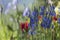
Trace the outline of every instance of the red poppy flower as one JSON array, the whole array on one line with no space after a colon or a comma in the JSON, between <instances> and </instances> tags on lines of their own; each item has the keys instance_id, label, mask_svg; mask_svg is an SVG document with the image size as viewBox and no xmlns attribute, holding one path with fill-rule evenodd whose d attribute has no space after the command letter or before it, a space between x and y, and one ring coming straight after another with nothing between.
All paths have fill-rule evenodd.
<instances>
[{"instance_id":1,"label":"red poppy flower","mask_svg":"<svg viewBox=\"0 0 60 40\"><path fill-rule=\"evenodd\" d=\"M24 31L25 23L20 23L20 27L22 31Z\"/></svg>"},{"instance_id":2,"label":"red poppy flower","mask_svg":"<svg viewBox=\"0 0 60 40\"><path fill-rule=\"evenodd\" d=\"M20 23L20 27L22 31L25 31L23 30L28 31L28 22L23 22L25 23Z\"/></svg>"}]
</instances>

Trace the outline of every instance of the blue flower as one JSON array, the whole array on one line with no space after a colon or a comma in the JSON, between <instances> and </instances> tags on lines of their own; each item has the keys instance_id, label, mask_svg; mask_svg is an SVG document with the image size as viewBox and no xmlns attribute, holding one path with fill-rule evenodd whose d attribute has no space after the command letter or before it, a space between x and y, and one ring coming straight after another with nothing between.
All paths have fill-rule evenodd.
<instances>
[{"instance_id":1,"label":"blue flower","mask_svg":"<svg viewBox=\"0 0 60 40\"><path fill-rule=\"evenodd\" d=\"M48 13L52 16L56 16L56 14L54 10L55 8L56 7L52 5L51 7L50 5L50 13Z\"/></svg>"},{"instance_id":2,"label":"blue flower","mask_svg":"<svg viewBox=\"0 0 60 40\"><path fill-rule=\"evenodd\" d=\"M58 18L58 22L60 25L60 18Z\"/></svg>"},{"instance_id":3,"label":"blue flower","mask_svg":"<svg viewBox=\"0 0 60 40\"><path fill-rule=\"evenodd\" d=\"M54 11L50 11L49 15L50 14L52 16L56 16L56 13Z\"/></svg>"},{"instance_id":4,"label":"blue flower","mask_svg":"<svg viewBox=\"0 0 60 40\"><path fill-rule=\"evenodd\" d=\"M30 17L30 26L33 27L34 27L35 21L36 20L32 17Z\"/></svg>"},{"instance_id":5,"label":"blue flower","mask_svg":"<svg viewBox=\"0 0 60 40\"><path fill-rule=\"evenodd\" d=\"M32 35L36 33L35 30L36 25L35 24L31 24L31 30L29 30L29 34Z\"/></svg>"},{"instance_id":6,"label":"blue flower","mask_svg":"<svg viewBox=\"0 0 60 40\"><path fill-rule=\"evenodd\" d=\"M52 5L51 7L50 5L50 10L54 10L55 8L56 7Z\"/></svg>"},{"instance_id":7,"label":"blue flower","mask_svg":"<svg viewBox=\"0 0 60 40\"><path fill-rule=\"evenodd\" d=\"M42 12L41 10L40 15L42 15L43 17L44 14L43 10Z\"/></svg>"},{"instance_id":8,"label":"blue flower","mask_svg":"<svg viewBox=\"0 0 60 40\"><path fill-rule=\"evenodd\" d=\"M33 16L36 16L36 14L34 10L32 13Z\"/></svg>"},{"instance_id":9,"label":"blue flower","mask_svg":"<svg viewBox=\"0 0 60 40\"><path fill-rule=\"evenodd\" d=\"M45 6L41 6L40 9L41 9L40 14L41 15L43 16L44 14Z\"/></svg>"},{"instance_id":10,"label":"blue flower","mask_svg":"<svg viewBox=\"0 0 60 40\"><path fill-rule=\"evenodd\" d=\"M35 23L35 21L33 17L30 17L30 23L33 24Z\"/></svg>"},{"instance_id":11,"label":"blue flower","mask_svg":"<svg viewBox=\"0 0 60 40\"><path fill-rule=\"evenodd\" d=\"M42 21L43 19L43 22L47 22L47 17L43 17Z\"/></svg>"},{"instance_id":12,"label":"blue flower","mask_svg":"<svg viewBox=\"0 0 60 40\"><path fill-rule=\"evenodd\" d=\"M41 20L43 20L41 24L42 27L46 28L47 26L46 25L47 17L43 17L43 19Z\"/></svg>"},{"instance_id":13,"label":"blue flower","mask_svg":"<svg viewBox=\"0 0 60 40\"><path fill-rule=\"evenodd\" d=\"M39 22L38 21L38 11L35 7L34 10L32 13L34 20L35 23ZM36 23L36 25L37 25L37 24Z\"/></svg>"},{"instance_id":14,"label":"blue flower","mask_svg":"<svg viewBox=\"0 0 60 40\"><path fill-rule=\"evenodd\" d=\"M35 24L31 24L31 29L34 30L36 26Z\"/></svg>"},{"instance_id":15,"label":"blue flower","mask_svg":"<svg viewBox=\"0 0 60 40\"><path fill-rule=\"evenodd\" d=\"M50 25L52 21L51 19L47 17L43 17L43 19L41 20L43 20L41 24L42 27L46 28L50 28Z\"/></svg>"},{"instance_id":16,"label":"blue flower","mask_svg":"<svg viewBox=\"0 0 60 40\"><path fill-rule=\"evenodd\" d=\"M44 28L46 28L44 21L43 23L42 21L41 26Z\"/></svg>"},{"instance_id":17,"label":"blue flower","mask_svg":"<svg viewBox=\"0 0 60 40\"><path fill-rule=\"evenodd\" d=\"M42 12L43 11L45 10L45 6L42 6L40 7Z\"/></svg>"},{"instance_id":18,"label":"blue flower","mask_svg":"<svg viewBox=\"0 0 60 40\"><path fill-rule=\"evenodd\" d=\"M47 23L46 21L47 25L47 28L50 28L52 21L52 19L51 18L47 18Z\"/></svg>"},{"instance_id":19,"label":"blue flower","mask_svg":"<svg viewBox=\"0 0 60 40\"><path fill-rule=\"evenodd\" d=\"M34 10L32 13L33 16L36 17L38 16L38 11L35 7Z\"/></svg>"}]
</instances>

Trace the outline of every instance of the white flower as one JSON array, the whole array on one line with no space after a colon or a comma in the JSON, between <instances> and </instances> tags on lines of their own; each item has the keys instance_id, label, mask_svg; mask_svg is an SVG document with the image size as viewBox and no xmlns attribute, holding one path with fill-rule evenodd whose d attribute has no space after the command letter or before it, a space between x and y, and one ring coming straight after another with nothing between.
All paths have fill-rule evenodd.
<instances>
[{"instance_id":1,"label":"white flower","mask_svg":"<svg viewBox=\"0 0 60 40\"><path fill-rule=\"evenodd\" d=\"M48 3L52 5L54 3L50 0L48 0Z\"/></svg>"},{"instance_id":2,"label":"white flower","mask_svg":"<svg viewBox=\"0 0 60 40\"><path fill-rule=\"evenodd\" d=\"M24 10L23 15L24 16L28 16L29 14L29 8L28 7Z\"/></svg>"}]
</instances>

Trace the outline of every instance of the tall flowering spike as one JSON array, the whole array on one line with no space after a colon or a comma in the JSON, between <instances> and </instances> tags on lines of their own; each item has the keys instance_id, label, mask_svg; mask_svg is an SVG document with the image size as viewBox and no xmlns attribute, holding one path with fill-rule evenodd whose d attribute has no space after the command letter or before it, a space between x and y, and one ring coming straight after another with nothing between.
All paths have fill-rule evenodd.
<instances>
[{"instance_id":1,"label":"tall flowering spike","mask_svg":"<svg viewBox=\"0 0 60 40\"><path fill-rule=\"evenodd\" d=\"M43 20L41 24L42 27L46 28L50 28L50 25L52 21L51 19L47 17L43 17L43 19L41 20Z\"/></svg>"},{"instance_id":2,"label":"tall flowering spike","mask_svg":"<svg viewBox=\"0 0 60 40\"><path fill-rule=\"evenodd\" d=\"M31 15L30 20L30 26L33 31L35 28L35 20L33 16L31 14L30 17Z\"/></svg>"},{"instance_id":3,"label":"tall flowering spike","mask_svg":"<svg viewBox=\"0 0 60 40\"><path fill-rule=\"evenodd\" d=\"M56 7L52 5L51 7L50 5L50 13L48 13L52 16L56 16L56 14L54 10L55 8Z\"/></svg>"},{"instance_id":4,"label":"tall flowering spike","mask_svg":"<svg viewBox=\"0 0 60 40\"><path fill-rule=\"evenodd\" d=\"M41 6L40 9L41 9L40 14L42 17L44 14L45 6Z\"/></svg>"},{"instance_id":5,"label":"tall flowering spike","mask_svg":"<svg viewBox=\"0 0 60 40\"><path fill-rule=\"evenodd\" d=\"M46 28L46 24L47 18L46 17L42 17L44 18L41 20L43 20L41 24L42 27Z\"/></svg>"},{"instance_id":6,"label":"tall flowering spike","mask_svg":"<svg viewBox=\"0 0 60 40\"><path fill-rule=\"evenodd\" d=\"M52 20L48 18L47 24L47 28L50 28L52 21Z\"/></svg>"},{"instance_id":7,"label":"tall flowering spike","mask_svg":"<svg viewBox=\"0 0 60 40\"><path fill-rule=\"evenodd\" d=\"M35 24L36 23L36 26L38 21L38 10L36 8L34 8L34 11L32 12L32 17L30 18L32 22L32 19L33 19L33 23ZM33 18L31 19L31 18Z\"/></svg>"},{"instance_id":8,"label":"tall flowering spike","mask_svg":"<svg viewBox=\"0 0 60 40\"><path fill-rule=\"evenodd\" d=\"M34 8L34 12L33 10L31 17L30 18L30 24L32 31L31 33L33 34L34 31L33 31L35 28L37 24L35 24L38 19L37 20L38 16L38 10Z\"/></svg>"},{"instance_id":9,"label":"tall flowering spike","mask_svg":"<svg viewBox=\"0 0 60 40\"><path fill-rule=\"evenodd\" d=\"M34 30L36 25L35 22L34 18L32 17L30 17L30 25L32 30Z\"/></svg>"},{"instance_id":10,"label":"tall flowering spike","mask_svg":"<svg viewBox=\"0 0 60 40\"><path fill-rule=\"evenodd\" d=\"M37 8L34 8L34 12L33 16L34 14L34 18L36 25L37 27L38 25L38 13L39 15L38 10Z\"/></svg>"},{"instance_id":11,"label":"tall flowering spike","mask_svg":"<svg viewBox=\"0 0 60 40\"><path fill-rule=\"evenodd\" d=\"M32 13L33 16L36 17L38 16L38 9L34 7L34 11Z\"/></svg>"}]
</instances>

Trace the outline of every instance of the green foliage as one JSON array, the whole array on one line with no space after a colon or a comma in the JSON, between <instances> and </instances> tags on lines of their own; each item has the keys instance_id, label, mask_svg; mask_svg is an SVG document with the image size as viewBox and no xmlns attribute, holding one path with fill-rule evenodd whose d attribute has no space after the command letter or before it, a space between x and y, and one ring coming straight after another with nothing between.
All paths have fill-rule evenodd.
<instances>
[{"instance_id":1,"label":"green foliage","mask_svg":"<svg viewBox=\"0 0 60 40\"><path fill-rule=\"evenodd\" d=\"M24 38L22 38L22 33L19 27L19 23L20 23L20 21L25 21L26 18L24 18L22 17L22 14L24 12L20 11L18 9L13 11L13 10L10 10L10 13L6 15L5 14L2 14L2 15L0 14L0 40L11 40L11 39L14 39L14 40L24 40L25 39L26 40L27 38L26 38L26 34L25 35ZM36 29L37 34L36 35L34 35L33 36L31 35L29 39L31 40L33 39L33 40L52 40L52 32L51 29L49 29L47 30L48 33L46 33L46 30L44 29L44 31L43 30L41 30L41 27L40 24L38 24L40 26L36 27L37 29ZM34 6L36 6L39 9L39 6L45 5L45 2L43 0L39 0L38 1L36 0L36 2L33 5L32 4L30 8L33 9ZM56 38L57 40L60 40L60 28L58 27L58 23L53 24L55 25ZM30 6L30 5L29 5ZM10 18L11 18L11 19ZM42 31L43 31L43 32Z\"/></svg>"}]
</instances>

